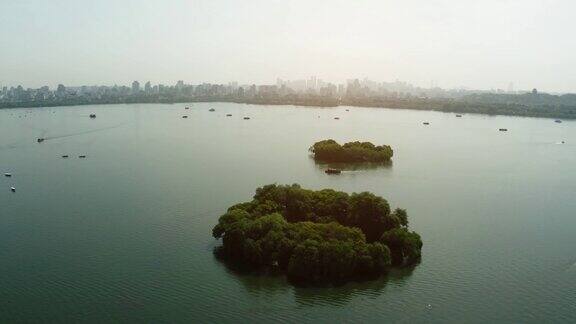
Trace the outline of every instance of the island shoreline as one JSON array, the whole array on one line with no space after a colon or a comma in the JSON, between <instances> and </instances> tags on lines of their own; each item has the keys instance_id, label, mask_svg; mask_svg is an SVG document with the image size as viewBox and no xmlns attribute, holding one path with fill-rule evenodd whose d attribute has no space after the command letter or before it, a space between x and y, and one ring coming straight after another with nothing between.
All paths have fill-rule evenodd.
<instances>
[{"instance_id":1,"label":"island shoreline","mask_svg":"<svg viewBox=\"0 0 576 324\"><path fill-rule=\"evenodd\" d=\"M68 103L56 102L48 102L38 103L34 102L6 104L1 105L0 109L35 108L49 108L79 106L118 105L141 104L164 104L168 105L179 104L210 103L230 103L265 106L287 106L300 107L323 108L341 108L345 107L358 108L388 109L393 110L429 111L453 114L462 114L486 116L503 116L533 118L558 119L576 120L576 116L551 114L534 113L518 114L499 112L490 113L486 112L471 111L464 109L451 108L449 109L426 108L424 103L420 106L401 107L397 106L387 106L367 103L363 104L341 101L335 104L331 103L320 103L294 102L289 100L285 101L250 100L224 99L209 99L203 98L196 100L191 100L188 98L185 100L153 100L149 101L145 100L126 101L122 102L116 101L81 102L72 102ZM527 110L535 109L525 106L521 107Z\"/></svg>"}]
</instances>

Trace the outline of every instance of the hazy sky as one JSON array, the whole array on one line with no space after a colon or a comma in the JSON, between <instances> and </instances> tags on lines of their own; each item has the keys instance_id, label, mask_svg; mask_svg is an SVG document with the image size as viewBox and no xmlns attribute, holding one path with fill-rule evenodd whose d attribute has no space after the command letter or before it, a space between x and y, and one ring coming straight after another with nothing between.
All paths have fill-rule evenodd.
<instances>
[{"instance_id":1,"label":"hazy sky","mask_svg":"<svg viewBox=\"0 0 576 324\"><path fill-rule=\"evenodd\" d=\"M403 80L427 87L433 82L440 87L507 88L512 81L516 89L536 88L547 91L576 92L576 1L570 0L298 0L148 0L144 1L118 0L0 0L0 85L23 85L30 88L44 85L127 84L133 80L172 84L181 79L188 83L209 82L274 83L276 78L297 79L314 75L329 81L341 82L348 78L368 78L379 81Z\"/></svg>"}]
</instances>

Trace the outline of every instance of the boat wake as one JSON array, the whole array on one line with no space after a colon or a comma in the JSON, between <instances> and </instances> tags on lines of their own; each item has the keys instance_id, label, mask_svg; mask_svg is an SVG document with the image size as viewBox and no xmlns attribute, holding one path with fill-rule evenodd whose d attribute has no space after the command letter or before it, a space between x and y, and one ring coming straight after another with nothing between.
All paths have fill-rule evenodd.
<instances>
[{"instance_id":1,"label":"boat wake","mask_svg":"<svg viewBox=\"0 0 576 324\"><path fill-rule=\"evenodd\" d=\"M124 123L119 124L100 128L82 131L68 134L65 134L53 136L48 136L44 137L45 140L49 140L65 138L79 136L94 133L112 129L118 128L128 124L128 122L124 122Z\"/></svg>"}]
</instances>

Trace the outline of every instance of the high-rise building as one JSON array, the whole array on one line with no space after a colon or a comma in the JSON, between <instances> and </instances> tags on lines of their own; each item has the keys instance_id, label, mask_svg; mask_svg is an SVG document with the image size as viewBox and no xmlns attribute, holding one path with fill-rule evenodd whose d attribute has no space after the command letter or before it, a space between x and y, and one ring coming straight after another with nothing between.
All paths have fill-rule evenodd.
<instances>
[{"instance_id":1,"label":"high-rise building","mask_svg":"<svg viewBox=\"0 0 576 324\"><path fill-rule=\"evenodd\" d=\"M317 86L317 78L314 76L312 76L307 82L307 89L310 90L316 90Z\"/></svg>"},{"instance_id":2,"label":"high-rise building","mask_svg":"<svg viewBox=\"0 0 576 324\"><path fill-rule=\"evenodd\" d=\"M66 93L66 89L64 85L62 84L57 85L56 96L60 97L64 97Z\"/></svg>"},{"instance_id":3,"label":"high-rise building","mask_svg":"<svg viewBox=\"0 0 576 324\"><path fill-rule=\"evenodd\" d=\"M138 81L134 81L132 84L132 92L135 93L139 92L140 90L140 85Z\"/></svg>"},{"instance_id":4,"label":"high-rise building","mask_svg":"<svg viewBox=\"0 0 576 324\"><path fill-rule=\"evenodd\" d=\"M343 96L345 95L345 85L343 84L339 84L338 87L338 95L342 97Z\"/></svg>"},{"instance_id":5,"label":"high-rise building","mask_svg":"<svg viewBox=\"0 0 576 324\"><path fill-rule=\"evenodd\" d=\"M150 81L149 81L145 83L144 91L147 93L150 93L152 91L152 87Z\"/></svg>"}]
</instances>

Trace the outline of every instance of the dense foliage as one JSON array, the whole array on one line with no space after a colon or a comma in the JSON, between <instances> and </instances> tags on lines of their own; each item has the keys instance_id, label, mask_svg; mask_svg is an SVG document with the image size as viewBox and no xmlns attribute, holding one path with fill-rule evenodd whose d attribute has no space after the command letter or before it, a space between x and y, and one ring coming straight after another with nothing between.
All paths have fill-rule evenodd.
<instances>
[{"instance_id":1,"label":"dense foliage","mask_svg":"<svg viewBox=\"0 0 576 324\"><path fill-rule=\"evenodd\" d=\"M213 236L223 240L222 252L230 258L254 268L263 268L274 267L284 271L291 280L307 282L339 282L358 277L381 275L392 265L402 265L413 264L420 260L422 244L419 234L407 231L408 223L406 210L398 209L392 212L386 200L367 192L350 194L327 189L316 191L303 189L298 185L284 186L268 185L257 189L253 200L230 207L213 230Z\"/></svg>"},{"instance_id":2,"label":"dense foliage","mask_svg":"<svg viewBox=\"0 0 576 324\"><path fill-rule=\"evenodd\" d=\"M456 99L450 98L428 98L414 97L404 98L382 97L348 98L342 100L341 104L344 105L366 107L381 107L399 109L431 110L454 113L469 113L495 115L503 115L552 118L572 119L576 119L576 104L575 95L554 96L537 94L536 97L552 97L553 99L540 101L536 100L529 104L524 100L523 96L493 94L495 95L471 95Z\"/></svg>"},{"instance_id":3,"label":"dense foliage","mask_svg":"<svg viewBox=\"0 0 576 324\"><path fill-rule=\"evenodd\" d=\"M353 142L349 142L342 145L331 139L320 141L315 143L310 149L314 154L315 159L319 161L330 162L388 162L393 155L393 151L391 147L386 145L376 146L369 142L361 142L357 141Z\"/></svg>"}]
</instances>

